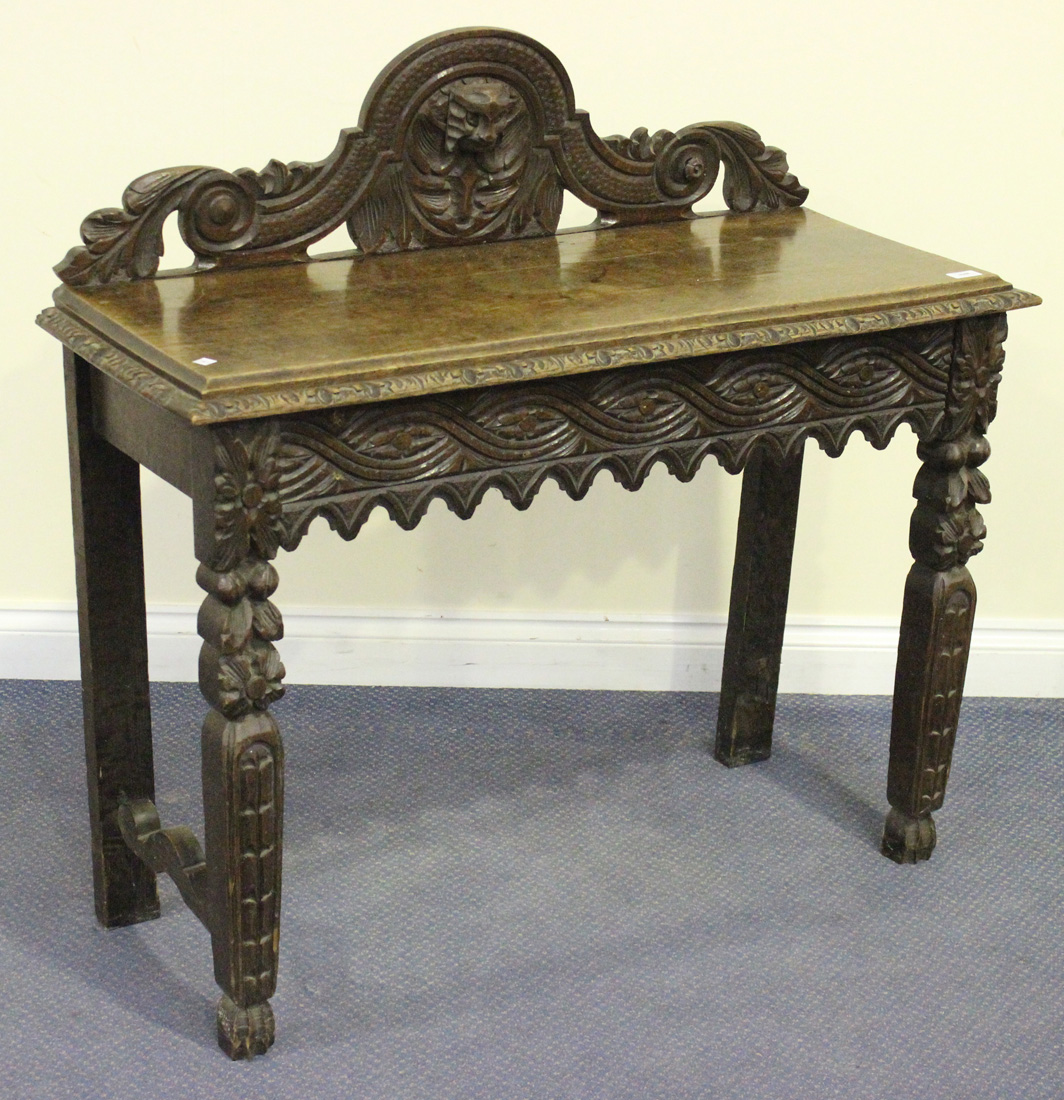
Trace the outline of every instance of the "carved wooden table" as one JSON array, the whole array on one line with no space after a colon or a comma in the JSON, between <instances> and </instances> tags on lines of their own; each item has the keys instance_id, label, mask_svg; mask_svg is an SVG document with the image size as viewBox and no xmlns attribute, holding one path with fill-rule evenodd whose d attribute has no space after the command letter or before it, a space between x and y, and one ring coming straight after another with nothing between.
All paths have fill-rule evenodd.
<instances>
[{"instance_id":1,"label":"carved wooden table","mask_svg":"<svg viewBox=\"0 0 1064 1100\"><path fill-rule=\"evenodd\" d=\"M38 321L65 345L96 914L109 927L157 917L156 873L168 872L213 939L220 1044L234 1058L261 1053L273 1042L281 877L282 743L270 706L283 694L275 553L295 546L318 514L350 540L377 504L409 530L436 496L465 519L492 485L523 509L549 476L579 499L603 467L634 490L657 460L686 482L709 453L744 479L716 742L716 759L733 766L769 757L804 442L811 436L835 456L855 429L882 448L903 421L920 437L910 546L915 559L905 587L890 752L884 854L902 863L930 857L958 719L976 593L965 561L981 548L987 440L1006 337L1005 311L1039 302L995 276L861 232L800 208L807 192L750 128L726 122L600 140L575 102L562 65L538 43L506 31L457 31L421 42L391 64L371 89L360 122L322 163L269 163L261 173L189 167L152 172L129 185L122 208L97 211L82 224L83 242L57 268L64 284ZM200 685L210 708L203 729L205 851L187 827L162 828L155 808L146 652L138 463L191 496L202 589ZM163 221L175 209L197 270L156 279ZM564 187L601 213L594 229L555 235ZM358 252L308 263L306 248L346 220ZM722 163L727 214L693 218L690 207L711 189Z\"/></svg>"}]
</instances>

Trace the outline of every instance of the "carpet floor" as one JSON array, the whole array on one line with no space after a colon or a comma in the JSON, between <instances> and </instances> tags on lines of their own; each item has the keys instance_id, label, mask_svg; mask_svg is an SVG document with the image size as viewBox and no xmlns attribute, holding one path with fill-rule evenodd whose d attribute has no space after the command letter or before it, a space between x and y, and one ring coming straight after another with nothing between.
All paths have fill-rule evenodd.
<instances>
[{"instance_id":1,"label":"carpet floor","mask_svg":"<svg viewBox=\"0 0 1064 1100\"><path fill-rule=\"evenodd\" d=\"M722 769L704 749L717 707L712 694L294 687L274 710L285 732L288 766L281 979L275 999L278 1041L265 1057L234 1065L214 1045L214 981L207 935L163 878L161 920L106 932L93 921L77 683L0 681L0 976L0 1098L57 1100L273 1098L300 1100L742 1100L1060 1098L1064 1095L1064 700L968 700L933 860L900 868L878 855L886 773L889 699L782 696L773 759L744 769ZM162 684L153 688L159 807L165 824L199 824L198 724L203 708L194 685Z\"/></svg>"}]
</instances>

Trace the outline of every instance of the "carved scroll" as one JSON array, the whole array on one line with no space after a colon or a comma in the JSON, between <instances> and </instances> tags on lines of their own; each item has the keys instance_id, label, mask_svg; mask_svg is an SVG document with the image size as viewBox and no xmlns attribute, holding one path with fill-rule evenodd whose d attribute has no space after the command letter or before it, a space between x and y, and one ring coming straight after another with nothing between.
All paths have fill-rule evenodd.
<instances>
[{"instance_id":1,"label":"carved scroll","mask_svg":"<svg viewBox=\"0 0 1064 1100\"><path fill-rule=\"evenodd\" d=\"M569 77L553 54L528 37L502 30L462 30L427 38L394 60L376 81L363 107L360 128L345 130L331 156L318 163L270 161L261 172L192 166L164 169L139 177L125 190L122 207L94 211L81 225L82 245L72 249L55 270L70 285L91 286L149 277L158 269L164 219L177 210L181 233L201 268L306 259L306 248L344 222L361 251L378 252L552 234L557 227L563 186L599 212L602 226L684 216L711 190L723 164L725 203L735 211L765 210L802 204L808 192L789 171L784 153L763 143L756 131L733 122L703 123L673 132L637 130L630 138L598 138L585 112L576 109Z\"/></svg>"},{"instance_id":2,"label":"carved scroll","mask_svg":"<svg viewBox=\"0 0 1064 1100\"><path fill-rule=\"evenodd\" d=\"M979 468L991 452L984 434L996 411L996 391L1004 358L1005 318L1002 314L961 321L956 325L953 361L944 419L934 436L919 443L918 453L922 461L913 489L917 501L910 527L910 548L915 560L906 582L895 689L888 787L891 808L884 832L882 852L899 863L929 859L937 838L932 814L943 802L961 704L977 593L965 563L982 549L985 527L977 505L990 502L989 482Z\"/></svg>"},{"instance_id":3,"label":"carved scroll","mask_svg":"<svg viewBox=\"0 0 1064 1100\"><path fill-rule=\"evenodd\" d=\"M201 922L209 929L211 925L210 901L206 886L207 878L206 859L199 841L188 827L180 826L163 829L156 806L148 799L139 799L131 802L124 802L116 812L116 820L126 845L149 867L157 874L168 874L177 886L184 901Z\"/></svg>"},{"instance_id":4,"label":"carved scroll","mask_svg":"<svg viewBox=\"0 0 1064 1100\"><path fill-rule=\"evenodd\" d=\"M939 324L901 330L892 334L844 338L610 371L276 419L280 540L285 549L295 548L315 515L323 515L344 538L353 538L374 507L380 504L405 529L414 527L437 496L462 518L470 516L490 487L498 488L517 508L526 508L547 478L552 477L576 500L584 495L599 472L607 468L627 489L639 488L653 464L660 460L675 477L689 481L707 454L714 453L731 473L739 471L757 443L768 439L779 456L795 454L811 435L831 454L839 454L852 431L861 430L876 446L884 447L899 423L909 422L923 435L930 435L941 419L952 353L953 325Z\"/></svg>"}]
</instances>

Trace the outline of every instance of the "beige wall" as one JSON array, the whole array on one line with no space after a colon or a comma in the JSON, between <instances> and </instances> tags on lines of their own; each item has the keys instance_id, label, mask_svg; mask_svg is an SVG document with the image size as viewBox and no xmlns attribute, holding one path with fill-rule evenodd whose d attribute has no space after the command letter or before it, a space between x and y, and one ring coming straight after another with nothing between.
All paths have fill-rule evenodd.
<instances>
[{"instance_id":1,"label":"beige wall","mask_svg":"<svg viewBox=\"0 0 1064 1100\"><path fill-rule=\"evenodd\" d=\"M0 566L0 608L73 600L73 571L58 344L31 324L56 283L50 269L76 241L78 221L95 207L116 204L128 181L150 169L182 163L261 167L269 157L316 160L330 152L340 127L355 124L363 94L378 71L397 51L434 30L479 23L512 27L538 38L559 55L600 134L726 118L746 122L786 150L815 210L1005 277L1046 298L1042 308L1015 314L988 472L995 494L987 549L974 566L984 617L1064 619L1060 511L1051 489L1064 401L1051 335L1061 299L1064 238L1064 18L1057 0L1008 5L977 0L727 4L462 1L452 4L185 0L175 4L68 0L21 6L5 15L3 114L5 248L2 387L7 414L0 442L6 533ZM493 495L472 520L462 524L437 501L415 533L403 533L378 512L351 547L317 524L294 562L281 561L280 604L440 610L488 608L546 612L693 613L725 610L739 483L708 464L692 485L682 486L658 468L638 495L601 480L579 505L550 485L525 514ZM905 428L883 455L857 439L840 461L809 450L790 610L806 615L891 616L899 612L915 447ZM149 602L195 603L190 508L175 490L144 475Z\"/></svg>"}]
</instances>

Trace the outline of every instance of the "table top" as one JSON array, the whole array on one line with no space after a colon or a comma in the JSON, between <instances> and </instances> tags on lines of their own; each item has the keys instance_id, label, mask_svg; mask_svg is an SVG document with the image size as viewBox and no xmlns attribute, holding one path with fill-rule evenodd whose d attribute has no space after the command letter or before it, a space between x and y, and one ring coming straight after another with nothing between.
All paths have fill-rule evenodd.
<instances>
[{"instance_id":1,"label":"table top","mask_svg":"<svg viewBox=\"0 0 1064 1100\"><path fill-rule=\"evenodd\" d=\"M103 370L197 424L407 396L868 331L875 331L1037 304L1039 300L990 273L893 242L799 207L767 213L709 215L670 223L564 232L552 237L384 255L351 254L304 263L200 271L94 288L60 287L39 323Z\"/></svg>"}]
</instances>

